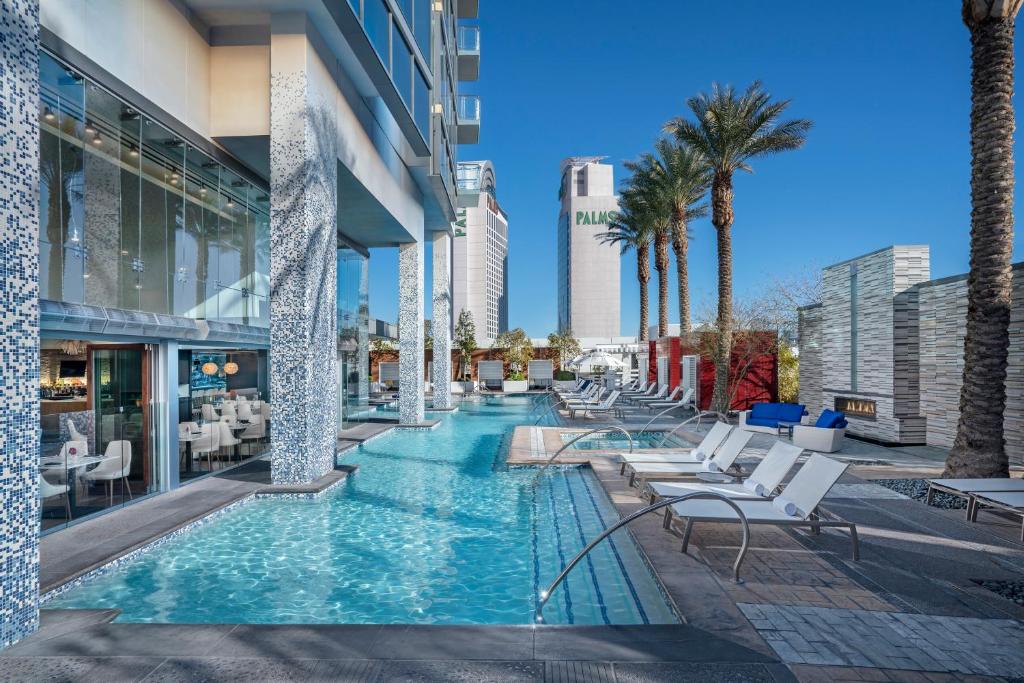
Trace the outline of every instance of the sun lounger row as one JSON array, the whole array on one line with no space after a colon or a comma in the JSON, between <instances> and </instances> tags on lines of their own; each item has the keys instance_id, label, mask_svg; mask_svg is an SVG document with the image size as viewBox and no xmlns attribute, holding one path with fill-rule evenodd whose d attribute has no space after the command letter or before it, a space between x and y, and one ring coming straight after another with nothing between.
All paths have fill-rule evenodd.
<instances>
[{"instance_id":1,"label":"sun lounger row","mask_svg":"<svg viewBox=\"0 0 1024 683\"><path fill-rule=\"evenodd\" d=\"M658 454L621 454L621 474L629 476L630 484L638 486L640 495L650 498L652 503L659 498L680 496L700 492L712 492L726 496L740 508L749 524L808 527L816 534L824 527L843 527L850 531L854 558L859 560L859 545L855 524L824 513L819 506L824 497L846 470L847 465L815 453L800 468L789 483L779 491L782 481L796 463L804 449L780 441L775 443L764 458L743 482L702 482L693 480L705 473L724 473L732 469L751 438L751 433L717 422L697 447ZM732 507L723 501L711 499L691 499L678 502L666 508L664 526L669 529L676 520L683 522L683 553L687 548L693 527L696 522L740 523L740 517Z\"/></svg>"}]
</instances>

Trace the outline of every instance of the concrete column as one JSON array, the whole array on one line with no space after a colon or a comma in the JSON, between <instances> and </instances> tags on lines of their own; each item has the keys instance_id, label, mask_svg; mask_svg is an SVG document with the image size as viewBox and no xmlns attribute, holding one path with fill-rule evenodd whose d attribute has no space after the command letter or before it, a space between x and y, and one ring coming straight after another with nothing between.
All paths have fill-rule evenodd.
<instances>
[{"instance_id":1,"label":"concrete column","mask_svg":"<svg viewBox=\"0 0 1024 683\"><path fill-rule=\"evenodd\" d=\"M3 481L0 490L0 527L3 531L3 541L0 545L0 647L9 646L38 628L39 532L38 466L40 441L39 388L40 377L38 256L39 204L39 86L38 82L39 16L38 0L4 0L0 5L0 170L0 270L0 301L4 302L0 315L0 395L2 399L0 429Z\"/></svg>"},{"instance_id":2,"label":"concrete column","mask_svg":"<svg viewBox=\"0 0 1024 683\"><path fill-rule=\"evenodd\" d=\"M304 16L289 15L272 17L270 166L271 170L271 288L270 303L271 325L270 386L273 413L272 478L274 483L308 483L332 470L336 454L337 336L336 310L337 136L334 99L329 95L330 75L309 41Z\"/></svg>"},{"instance_id":3,"label":"concrete column","mask_svg":"<svg viewBox=\"0 0 1024 683\"><path fill-rule=\"evenodd\" d=\"M424 248L421 241L399 244L399 402L400 424L414 424L424 421L424 399Z\"/></svg>"},{"instance_id":4,"label":"concrete column","mask_svg":"<svg viewBox=\"0 0 1024 683\"><path fill-rule=\"evenodd\" d=\"M433 386L433 408L446 409L452 407L451 382L452 373L451 362L451 350L452 346L451 331L452 302L450 269L451 265L451 238L447 230L434 233L432 243L432 325L433 347L433 373L431 379Z\"/></svg>"}]
</instances>

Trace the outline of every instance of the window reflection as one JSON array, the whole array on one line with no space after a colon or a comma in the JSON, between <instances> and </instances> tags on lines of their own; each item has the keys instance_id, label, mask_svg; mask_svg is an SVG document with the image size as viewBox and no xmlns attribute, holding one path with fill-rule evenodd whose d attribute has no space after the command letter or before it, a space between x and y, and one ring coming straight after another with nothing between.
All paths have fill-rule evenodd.
<instances>
[{"instance_id":1,"label":"window reflection","mask_svg":"<svg viewBox=\"0 0 1024 683\"><path fill-rule=\"evenodd\" d=\"M269 200L268 193L194 147L44 52L40 56L40 280L41 298L269 327Z\"/></svg>"}]
</instances>

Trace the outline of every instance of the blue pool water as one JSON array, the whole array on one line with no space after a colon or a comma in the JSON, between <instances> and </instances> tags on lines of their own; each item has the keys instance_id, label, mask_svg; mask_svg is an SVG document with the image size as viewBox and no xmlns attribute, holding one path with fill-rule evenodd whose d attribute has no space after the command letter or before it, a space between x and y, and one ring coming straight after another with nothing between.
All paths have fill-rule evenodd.
<instances>
[{"instance_id":1,"label":"blue pool water","mask_svg":"<svg viewBox=\"0 0 1024 683\"><path fill-rule=\"evenodd\" d=\"M259 498L75 587L46 603L53 608L120 608L119 622L201 623L362 623L527 624L536 617L536 598L578 550L618 517L599 484L588 469L548 469L534 488L535 469L506 469L501 461L505 441L530 410L532 398L524 397L465 404L433 431L393 431L343 455L342 462L361 466L356 474L317 500ZM627 532L622 529L581 563L543 609L547 623L605 624L672 623L678 621Z\"/></svg>"}]
</instances>

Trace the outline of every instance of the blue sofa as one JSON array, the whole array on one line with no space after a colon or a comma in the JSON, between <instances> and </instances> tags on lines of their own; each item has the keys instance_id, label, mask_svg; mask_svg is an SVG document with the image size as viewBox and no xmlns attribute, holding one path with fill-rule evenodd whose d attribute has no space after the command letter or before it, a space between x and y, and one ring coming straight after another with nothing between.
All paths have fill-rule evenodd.
<instances>
[{"instance_id":1,"label":"blue sofa","mask_svg":"<svg viewBox=\"0 0 1024 683\"><path fill-rule=\"evenodd\" d=\"M744 411L739 414L741 428L750 431L778 434L779 422L801 423L807 414L805 406L801 404L777 403L759 403L753 405L751 410Z\"/></svg>"}]
</instances>

